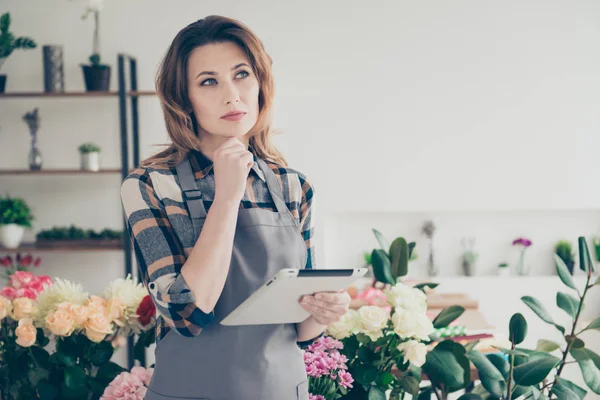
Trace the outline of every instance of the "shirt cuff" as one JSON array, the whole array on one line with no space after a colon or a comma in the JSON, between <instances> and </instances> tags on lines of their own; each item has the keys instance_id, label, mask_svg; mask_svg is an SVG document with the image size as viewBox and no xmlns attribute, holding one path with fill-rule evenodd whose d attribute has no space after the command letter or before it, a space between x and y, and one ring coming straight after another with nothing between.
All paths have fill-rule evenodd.
<instances>
[{"instance_id":1,"label":"shirt cuff","mask_svg":"<svg viewBox=\"0 0 600 400\"><path fill-rule=\"evenodd\" d=\"M149 287L150 291L154 294L157 299L163 302L174 304L181 304L194 303L196 299L194 294L189 287L182 274L180 273L168 287L165 292L159 289L156 282L150 282Z\"/></svg>"}]
</instances>

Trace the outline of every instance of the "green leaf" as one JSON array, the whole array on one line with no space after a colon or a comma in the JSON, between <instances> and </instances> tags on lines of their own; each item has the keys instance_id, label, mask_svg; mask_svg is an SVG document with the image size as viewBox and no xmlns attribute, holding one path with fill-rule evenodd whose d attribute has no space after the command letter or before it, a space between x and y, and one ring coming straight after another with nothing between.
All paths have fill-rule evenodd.
<instances>
[{"instance_id":1,"label":"green leaf","mask_svg":"<svg viewBox=\"0 0 600 400\"><path fill-rule=\"evenodd\" d=\"M423 283L415 285L412 287L418 289L424 292L425 290L423 289L427 288L434 289L440 285L438 283L434 283L426 282L427 283Z\"/></svg>"},{"instance_id":2,"label":"green leaf","mask_svg":"<svg viewBox=\"0 0 600 400\"><path fill-rule=\"evenodd\" d=\"M96 396L98 396L95 398L100 398L103 394L106 388L106 386L100 382L91 377L88 377L88 383L91 389L92 393Z\"/></svg>"},{"instance_id":3,"label":"green leaf","mask_svg":"<svg viewBox=\"0 0 600 400\"><path fill-rule=\"evenodd\" d=\"M386 387L392 383L395 379L395 376L389 372L385 371L383 371L379 373L379 375L376 380L376 384L381 387Z\"/></svg>"},{"instance_id":4,"label":"green leaf","mask_svg":"<svg viewBox=\"0 0 600 400\"><path fill-rule=\"evenodd\" d=\"M504 376L502 374L488 358L478 351L472 351L467 353L467 358L474 364L478 371L480 380L481 380L482 384L487 391L493 395L499 398L505 393L506 387L504 380Z\"/></svg>"},{"instance_id":5,"label":"green leaf","mask_svg":"<svg viewBox=\"0 0 600 400\"><path fill-rule=\"evenodd\" d=\"M42 328L37 328L36 331L36 342L39 346L43 348L44 347L49 343L49 339L46 337Z\"/></svg>"},{"instance_id":6,"label":"green leaf","mask_svg":"<svg viewBox=\"0 0 600 400\"><path fill-rule=\"evenodd\" d=\"M521 299L529 308L545 322L553 325L560 331L564 334L565 332L565 328L555 323L552 318L541 303L536 299L530 296L523 296Z\"/></svg>"},{"instance_id":7,"label":"green leaf","mask_svg":"<svg viewBox=\"0 0 600 400\"><path fill-rule=\"evenodd\" d=\"M395 278L407 275L408 271L408 262L409 258L408 249L408 245L405 239L401 237L399 237L392 242L389 250L389 254L391 259L391 270L392 274Z\"/></svg>"},{"instance_id":8,"label":"green leaf","mask_svg":"<svg viewBox=\"0 0 600 400\"><path fill-rule=\"evenodd\" d=\"M375 386L372 386L369 391L368 396L368 400L386 400L386 395L384 391L379 388Z\"/></svg>"},{"instance_id":9,"label":"green leaf","mask_svg":"<svg viewBox=\"0 0 600 400\"><path fill-rule=\"evenodd\" d=\"M576 299L569 295L558 291L557 295L556 300L558 307L567 312L574 320L577 314L580 302Z\"/></svg>"},{"instance_id":10,"label":"green leaf","mask_svg":"<svg viewBox=\"0 0 600 400\"><path fill-rule=\"evenodd\" d=\"M584 329L584 331L587 330L591 329L596 330L600 330L600 317L599 317L595 319Z\"/></svg>"},{"instance_id":11,"label":"green leaf","mask_svg":"<svg viewBox=\"0 0 600 400\"><path fill-rule=\"evenodd\" d=\"M99 381L108 385L117 375L127 370L110 360L109 362L100 366L97 372L96 379Z\"/></svg>"},{"instance_id":12,"label":"green leaf","mask_svg":"<svg viewBox=\"0 0 600 400\"><path fill-rule=\"evenodd\" d=\"M384 251L379 249L375 249L372 253L371 258L372 265L374 274L377 281L393 285L397 283L391 271L391 264L389 259L387 255Z\"/></svg>"},{"instance_id":13,"label":"green leaf","mask_svg":"<svg viewBox=\"0 0 600 400\"><path fill-rule=\"evenodd\" d=\"M584 399L587 393L587 391L573 383L567 380L560 377L556 377L556 382L553 386L552 393L556 395L558 400Z\"/></svg>"},{"instance_id":14,"label":"green leaf","mask_svg":"<svg viewBox=\"0 0 600 400\"><path fill-rule=\"evenodd\" d=\"M543 339L539 339L537 343L536 350L537 351L549 353L556 350L560 348L560 345L552 341L547 340Z\"/></svg>"},{"instance_id":15,"label":"green leaf","mask_svg":"<svg viewBox=\"0 0 600 400\"><path fill-rule=\"evenodd\" d=\"M569 287L573 289L578 290L567 267L563 259L555 253L554 255L556 266L557 273L564 284Z\"/></svg>"},{"instance_id":16,"label":"green leaf","mask_svg":"<svg viewBox=\"0 0 600 400\"><path fill-rule=\"evenodd\" d=\"M446 340L438 344L433 350L429 351L426 357L426 362L422 368L431 381L434 387L439 387L442 383L450 393L465 388L470 382L470 362L466 357L464 347L450 340Z\"/></svg>"},{"instance_id":17,"label":"green leaf","mask_svg":"<svg viewBox=\"0 0 600 400\"><path fill-rule=\"evenodd\" d=\"M578 363L580 367L584 381L593 392L600 395L600 371L589 354L589 350L585 349L573 349L569 352Z\"/></svg>"},{"instance_id":18,"label":"green leaf","mask_svg":"<svg viewBox=\"0 0 600 400\"><path fill-rule=\"evenodd\" d=\"M64 365L68 367L74 366L76 363L76 358L75 356L62 351L60 351L56 353L57 357L57 360Z\"/></svg>"},{"instance_id":19,"label":"green leaf","mask_svg":"<svg viewBox=\"0 0 600 400\"><path fill-rule=\"evenodd\" d=\"M482 397L476 394L470 393L466 393L459 397L458 400L483 400Z\"/></svg>"},{"instance_id":20,"label":"green leaf","mask_svg":"<svg viewBox=\"0 0 600 400\"><path fill-rule=\"evenodd\" d=\"M417 398L417 400L431 400L432 393L432 389L431 387L422 388Z\"/></svg>"},{"instance_id":21,"label":"green leaf","mask_svg":"<svg viewBox=\"0 0 600 400\"><path fill-rule=\"evenodd\" d=\"M413 397L417 397L418 394L420 389L419 384L419 380L412 376L408 376L399 380L398 383L403 390L408 393Z\"/></svg>"},{"instance_id":22,"label":"green leaf","mask_svg":"<svg viewBox=\"0 0 600 400\"><path fill-rule=\"evenodd\" d=\"M378 376L378 370L372 366L363 364L360 364L355 367L351 373L354 379L359 383L365 385L370 385Z\"/></svg>"},{"instance_id":23,"label":"green leaf","mask_svg":"<svg viewBox=\"0 0 600 400\"><path fill-rule=\"evenodd\" d=\"M85 385L86 377L86 372L82 367L78 366L72 366L66 368L64 372L64 383L67 388L72 389L78 389Z\"/></svg>"},{"instance_id":24,"label":"green leaf","mask_svg":"<svg viewBox=\"0 0 600 400\"><path fill-rule=\"evenodd\" d=\"M95 345L91 348L89 357L90 361L93 365L98 366L102 365L108 362L112 358L114 351L114 349L111 343L107 341L103 341Z\"/></svg>"},{"instance_id":25,"label":"green leaf","mask_svg":"<svg viewBox=\"0 0 600 400\"><path fill-rule=\"evenodd\" d=\"M365 363L369 363L379 358L379 356L372 350L365 346L361 346L358 350L358 358L361 362Z\"/></svg>"},{"instance_id":26,"label":"green leaf","mask_svg":"<svg viewBox=\"0 0 600 400\"><path fill-rule=\"evenodd\" d=\"M583 348L585 347L585 343L580 339L575 336L568 335L564 337L566 338L564 339L568 342L567 343L571 344L571 349L578 349Z\"/></svg>"},{"instance_id":27,"label":"green leaf","mask_svg":"<svg viewBox=\"0 0 600 400\"><path fill-rule=\"evenodd\" d=\"M478 351L470 351L466 353L467 358L474 364L478 371L480 376L486 376L491 379L503 381L504 377L501 373L487 357Z\"/></svg>"},{"instance_id":28,"label":"green leaf","mask_svg":"<svg viewBox=\"0 0 600 400\"><path fill-rule=\"evenodd\" d=\"M434 328L439 329L437 328L442 328L447 326L458 318L464 313L465 309L460 306L455 305L447 308L443 310L434 318L433 323Z\"/></svg>"},{"instance_id":29,"label":"green leaf","mask_svg":"<svg viewBox=\"0 0 600 400\"><path fill-rule=\"evenodd\" d=\"M583 271L588 272L588 271L595 272L595 267L590 254L586 239L582 235L578 239L580 269Z\"/></svg>"},{"instance_id":30,"label":"green leaf","mask_svg":"<svg viewBox=\"0 0 600 400\"><path fill-rule=\"evenodd\" d=\"M524 341L526 337L527 333L527 323L525 319L522 314L516 312L511 318L509 324L509 338L513 343L518 345Z\"/></svg>"},{"instance_id":31,"label":"green leaf","mask_svg":"<svg viewBox=\"0 0 600 400\"><path fill-rule=\"evenodd\" d=\"M546 353L539 352L535 352L530 354L525 362L515 367L513 373L515 382L520 385L525 386L529 386L536 385L544 380L555 366L561 361L557 358Z\"/></svg>"},{"instance_id":32,"label":"green leaf","mask_svg":"<svg viewBox=\"0 0 600 400\"><path fill-rule=\"evenodd\" d=\"M466 351L468 352L474 350L474 349L480 341L478 338L477 340L473 340L468 343L464 346Z\"/></svg>"},{"instance_id":33,"label":"green leaf","mask_svg":"<svg viewBox=\"0 0 600 400\"><path fill-rule=\"evenodd\" d=\"M384 252L387 252L390 247L389 241L387 239L382 233L375 229L372 229L373 232L381 248Z\"/></svg>"},{"instance_id":34,"label":"green leaf","mask_svg":"<svg viewBox=\"0 0 600 400\"><path fill-rule=\"evenodd\" d=\"M502 375L505 381L507 381L509 376L510 368L510 364L505 356L498 353L490 353L485 355L486 357Z\"/></svg>"},{"instance_id":35,"label":"green leaf","mask_svg":"<svg viewBox=\"0 0 600 400\"><path fill-rule=\"evenodd\" d=\"M38 346L32 346L30 349L33 355L33 357L36 363L40 366L44 368L48 368L49 366L49 360L50 356L48 352L44 349Z\"/></svg>"},{"instance_id":36,"label":"green leaf","mask_svg":"<svg viewBox=\"0 0 600 400\"><path fill-rule=\"evenodd\" d=\"M47 380L41 380L37 385L37 390L40 396L40 400L53 400L58 398L58 392L57 388Z\"/></svg>"},{"instance_id":37,"label":"green leaf","mask_svg":"<svg viewBox=\"0 0 600 400\"><path fill-rule=\"evenodd\" d=\"M522 350L524 349L518 349L512 350L496 346L491 346L497 349L503 353L507 355L513 355L518 356L527 357L530 355Z\"/></svg>"}]
</instances>

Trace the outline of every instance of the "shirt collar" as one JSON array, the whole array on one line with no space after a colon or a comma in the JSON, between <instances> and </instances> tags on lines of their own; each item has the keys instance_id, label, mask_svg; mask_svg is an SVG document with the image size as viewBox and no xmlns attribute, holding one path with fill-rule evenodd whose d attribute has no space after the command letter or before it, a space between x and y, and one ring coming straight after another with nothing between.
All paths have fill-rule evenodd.
<instances>
[{"instance_id":1,"label":"shirt collar","mask_svg":"<svg viewBox=\"0 0 600 400\"><path fill-rule=\"evenodd\" d=\"M192 148L191 153L190 161L192 166L192 171L194 172L196 180L201 180L206 176L210 174L213 169L214 164L207 156L200 151L193 149ZM263 172L258 165L258 161L256 153L251 145L248 149L253 155L254 163L251 169L260 180L265 181L265 177Z\"/></svg>"}]
</instances>

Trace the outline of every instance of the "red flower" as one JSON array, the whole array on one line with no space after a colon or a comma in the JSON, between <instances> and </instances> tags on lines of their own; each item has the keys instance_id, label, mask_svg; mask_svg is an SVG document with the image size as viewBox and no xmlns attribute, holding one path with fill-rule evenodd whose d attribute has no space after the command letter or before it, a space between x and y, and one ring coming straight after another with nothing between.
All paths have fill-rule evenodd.
<instances>
[{"instance_id":1,"label":"red flower","mask_svg":"<svg viewBox=\"0 0 600 400\"><path fill-rule=\"evenodd\" d=\"M39 267L41 260L41 258L39 257L37 257L34 264L34 267Z\"/></svg>"},{"instance_id":2,"label":"red flower","mask_svg":"<svg viewBox=\"0 0 600 400\"><path fill-rule=\"evenodd\" d=\"M13 300L17 297L17 290L11 287L7 286L0 291L0 295L12 301Z\"/></svg>"},{"instance_id":3,"label":"red flower","mask_svg":"<svg viewBox=\"0 0 600 400\"><path fill-rule=\"evenodd\" d=\"M136 313L141 324L145 327L150 323L156 312L156 308L152 300L148 294L142 300L139 305Z\"/></svg>"},{"instance_id":4,"label":"red flower","mask_svg":"<svg viewBox=\"0 0 600 400\"><path fill-rule=\"evenodd\" d=\"M37 293L33 290L29 288L21 288L16 290L16 296L17 298L26 297L35 300L37 297Z\"/></svg>"}]
</instances>

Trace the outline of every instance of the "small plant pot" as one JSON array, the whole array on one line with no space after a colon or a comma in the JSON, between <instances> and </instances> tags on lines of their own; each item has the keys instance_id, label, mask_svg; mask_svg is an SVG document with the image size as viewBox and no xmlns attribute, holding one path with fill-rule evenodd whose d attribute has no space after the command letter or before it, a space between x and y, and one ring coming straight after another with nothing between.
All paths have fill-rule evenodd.
<instances>
[{"instance_id":1,"label":"small plant pot","mask_svg":"<svg viewBox=\"0 0 600 400\"><path fill-rule=\"evenodd\" d=\"M93 171L97 171L100 169L99 166L99 152L89 152L87 153L81 153L81 168L82 170Z\"/></svg>"},{"instance_id":2,"label":"small plant pot","mask_svg":"<svg viewBox=\"0 0 600 400\"><path fill-rule=\"evenodd\" d=\"M498 276L502 277L506 277L510 276L510 269L507 267L499 267L497 268L498 272Z\"/></svg>"},{"instance_id":3,"label":"small plant pot","mask_svg":"<svg viewBox=\"0 0 600 400\"><path fill-rule=\"evenodd\" d=\"M100 67L88 65L81 65L84 77L85 83L86 91L108 91L110 87L110 82L111 70L110 66L106 66Z\"/></svg>"},{"instance_id":4,"label":"small plant pot","mask_svg":"<svg viewBox=\"0 0 600 400\"><path fill-rule=\"evenodd\" d=\"M13 249L19 247L23 237L25 228L22 226L15 224L9 224L5 225L0 225L0 243L6 248Z\"/></svg>"},{"instance_id":5,"label":"small plant pot","mask_svg":"<svg viewBox=\"0 0 600 400\"><path fill-rule=\"evenodd\" d=\"M5 93L6 82L7 80L7 75L3 74L0 74L0 93Z\"/></svg>"}]
</instances>

